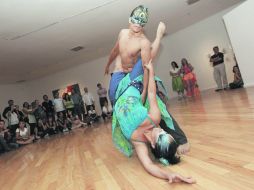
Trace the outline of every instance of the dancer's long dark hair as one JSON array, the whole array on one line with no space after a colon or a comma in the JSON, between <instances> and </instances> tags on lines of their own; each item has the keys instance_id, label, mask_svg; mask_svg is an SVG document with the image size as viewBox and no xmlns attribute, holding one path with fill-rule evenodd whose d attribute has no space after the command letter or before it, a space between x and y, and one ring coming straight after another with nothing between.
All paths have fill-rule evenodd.
<instances>
[{"instance_id":1,"label":"dancer's long dark hair","mask_svg":"<svg viewBox=\"0 0 254 190\"><path fill-rule=\"evenodd\" d=\"M165 139L168 139L168 135L170 135L166 133L159 135L159 136L154 148L151 147L151 150L155 157L155 158L160 159L162 158L167 160L169 164L176 164L180 162L180 157L176 157L175 154L177 150L178 146L178 145L175 141L169 142L169 141L165 143ZM163 144L162 146L162 142L164 142Z\"/></svg>"}]
</instances>

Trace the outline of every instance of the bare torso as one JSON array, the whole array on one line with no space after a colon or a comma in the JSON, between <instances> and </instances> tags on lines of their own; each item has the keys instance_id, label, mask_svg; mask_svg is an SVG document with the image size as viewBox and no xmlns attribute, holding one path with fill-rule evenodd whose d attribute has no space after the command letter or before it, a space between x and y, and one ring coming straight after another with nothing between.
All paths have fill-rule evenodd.
<instances>
[{"instance_id":1,"label":"bare torso","mask_svg":"<svg viewBox=\"0 0 254 190\"><path fill-rule=\"evenodd\" d=\"M116 63L114 71L118 71L122 70L124 72L130 72L132 69L137 60L140 55L141 45L141 41L146 38L143 34L137 35L139 36L131 35L131 34L129 29L123 29L120 34L119 37L119 55L116 60Z\"/></svg>"}]
</instances>

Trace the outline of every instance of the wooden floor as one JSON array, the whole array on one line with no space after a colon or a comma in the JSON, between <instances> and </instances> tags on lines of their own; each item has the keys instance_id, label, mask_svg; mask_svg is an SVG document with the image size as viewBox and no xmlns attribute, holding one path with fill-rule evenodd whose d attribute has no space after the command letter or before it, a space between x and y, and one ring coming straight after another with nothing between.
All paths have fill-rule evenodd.
<instances>
[{"instance_id":1,"label":"wooden floor","mask_svg":"<svg viewBox=\"0 0 254 190\"><path fill-rule=\"evenodd\" d=\"M169 106L171 112L182 127L188 136L192 146L191 151L188 156L182 157L182 162L175 166L169 166L166 169L192 176L197 179L197 184L192 185L180 184L169 185L166 181L154 178L145 172L135 155L131 158L126 158L113 147L111 140L111 134L110 123L98 125L85 131L82 129L77 129L73 133L68 135L58 136L29 145L18 150L0 156L0 190L28 190L32 189L41 190L59 190L100 189L104 190L125 189L134 189L143 190L147 189L158 190L166 189L183 190L254 190L254 88L248 88L238 90L218 92L208 91L202 94L202 98L190 101L171 101Z\"/></svg>"}]
</instances>

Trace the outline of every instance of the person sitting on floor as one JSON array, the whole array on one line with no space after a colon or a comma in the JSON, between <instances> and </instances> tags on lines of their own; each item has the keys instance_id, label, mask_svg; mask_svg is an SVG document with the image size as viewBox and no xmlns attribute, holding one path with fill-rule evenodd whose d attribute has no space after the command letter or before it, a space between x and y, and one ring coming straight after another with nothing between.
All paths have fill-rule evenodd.
<instances>
[{"instance_id":1,"label":"person sitting on floor","mask_svg":"<svg viewBox=\"0 0 254 190\"><path fill-rule=\"evenodd\" d=\"M67 125L67 121L64 117L63 113L61 112L59 112L59 116L57 120L57 126L61 133L62 132L67 132L71 130L71 126Z\"/></svg>"},{"instance_id":2,"label":"person sitting on floor","mask_svg":"<svg viewBox=\"0 0 254 190\"><path fill-rule=\"evenodd\" d=\"M57 134L57 127L56 123L53 118L53 116L49 115L47 123L48 129L48 134L51 135Z\"/></svg>"},{"instance_id":3,"label":"person sitting on floor","mask_svg":"<svg viewBox=\"0 0 254 190\"><path fill-rule=\"evenodd\" d=\"M89 119L89 123L90 123L92 122L90 121L95 122L99 121L99 118L96 112L96 111L92 105L89 107L88 113Z\"/></svg>"},{"instance_id":4,"label":"person sitting on floor","mask_svg":"<svg viewBox=\"0 0 254 190\"><path fill-rule=\"evenodd\" d=\"M67 110L67 123L69 124L66 124L71 126L71 128L75 128L73 129L81 127L85 127L86 124L79 119L78 115L73 115L73 114L71 110Z\"/></svg>"},{"instance_id":5,"label":"person sitting on floor","mask_svg":"<svg viewBox=\"0 0 254 190\"><path fill-rule=\"evenodd\" d=\"M20 145L24 145L29 144L33 142L34 138L33 136L30 136L30 131L29 127L27 127L25 122L24 120L20 120L19 123L18 128L16 130L16 142Z\"/></svg>"},{"instance_id":6,"label":"person sitting on floor","mask_svg":"<svg viewBox=\"0 0 254 190\"><path fill-rule=\"evenodd\" d=\"M229 84L231 90L232 89L242 88L244 84L242 79L241 74L239 70L238 66L234 66L233 69L234 76L234 80L233 82Z\"/></svg>"},{"instance_id":7,"label":"person sitting on floor","mask_svg":"<svg viewBox=\"0 0 254 190\"><path fill-rule=\"evenodd\" d=\"M109 120L112 116L112 108L109 106L107 100L106 102L105 100L104 105L102 108L102 116L104 121L105 121L107 117Z\"/></svg>"}]
</instances>

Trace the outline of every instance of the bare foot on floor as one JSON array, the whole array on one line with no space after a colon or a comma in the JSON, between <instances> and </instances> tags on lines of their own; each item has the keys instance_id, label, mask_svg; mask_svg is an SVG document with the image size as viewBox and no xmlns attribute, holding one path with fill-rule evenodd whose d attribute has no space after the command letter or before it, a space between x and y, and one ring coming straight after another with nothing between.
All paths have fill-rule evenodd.
<instances>
[{"instance_id":1,"label":"bare foot on floor","mask_svg":"<svg viewBox=\"0 0 254 190\"><path fill-rule=\"evenodd\" d=\"M190 145L188 142L179 146L178 145L177 152L177 153L181 155L186 154L190 151Z\"/></svg>"}]
</instances>

